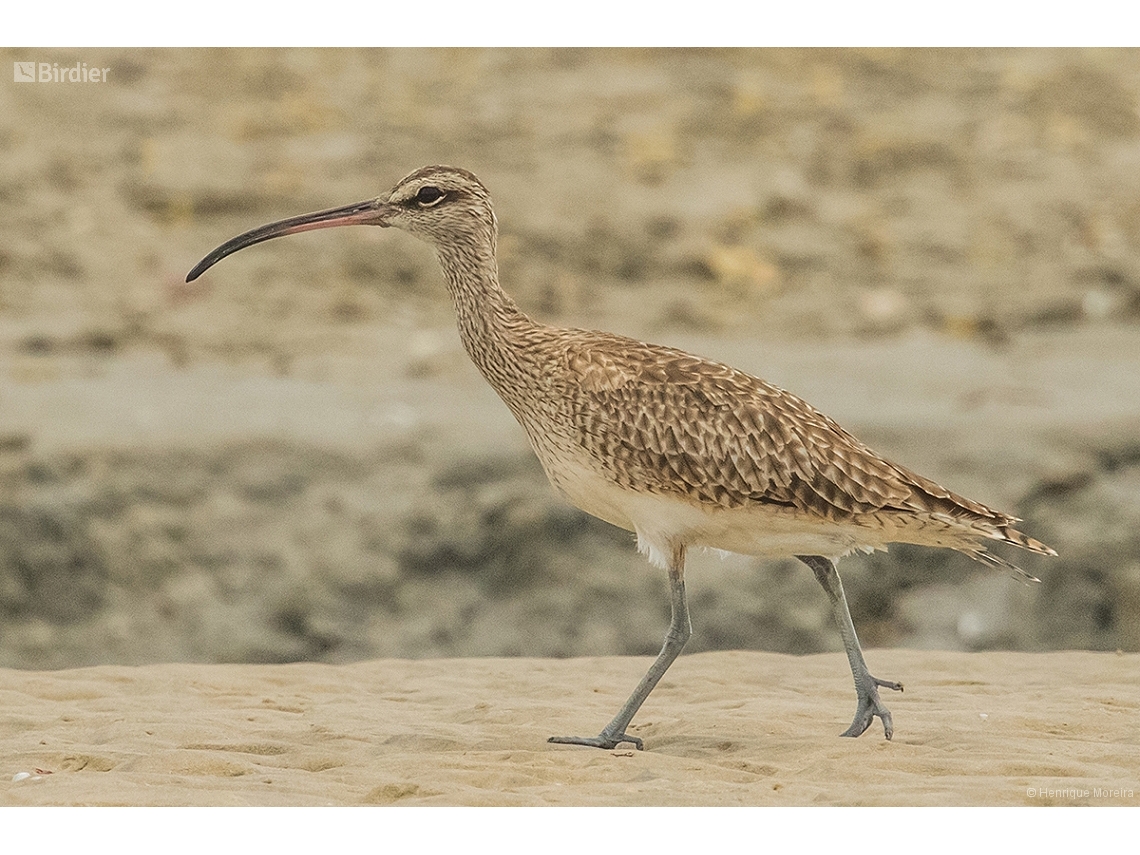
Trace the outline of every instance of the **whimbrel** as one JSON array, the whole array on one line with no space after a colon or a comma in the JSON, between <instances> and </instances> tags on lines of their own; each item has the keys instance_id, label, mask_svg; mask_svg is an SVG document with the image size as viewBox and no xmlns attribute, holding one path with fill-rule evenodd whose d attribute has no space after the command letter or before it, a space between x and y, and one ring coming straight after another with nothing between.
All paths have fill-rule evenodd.
<instances>
[{"instance_id":1,"label":"whimbrel","mask_svg":"<svg viewBox=\"0 0 1140 855\"><path fill-rule=\"evenodd\" d=\"M453 167L431 166L414 171L377 199L282 220L241 234L211 251L187 276L188 283L230 253L269 239L315 229L357 224L401 228L435 246L456 312L460 337L471 359L521 424L552 485L579 509L636 534L638 548L669 575L672 618L659 655L616 716L595 737L550 737L553 742L612 748L624 742L643 748L641 739L627 732L632 719L692 634L683 578L688 548L705 547L757 556L794 556L809 566L829 597L855 682L858 710L844 736L859 736L879 716L887 739L893 735L892 719L877 690L902 690L902 684L873 677L867 668L834 562L853 551L870 552L896 542L952 548L988 565L1006 568L1037 581L984 546L985 540L1009 543L1036 553L1055 555L1054 550L1014 529L1016 518L956 494L876 454L833 421L796 396L734 368L681 351L603 332L551 327L528 318L499 284L496 256L497 222L488 191L471 172Z\"/></svg>"}]
</instances>

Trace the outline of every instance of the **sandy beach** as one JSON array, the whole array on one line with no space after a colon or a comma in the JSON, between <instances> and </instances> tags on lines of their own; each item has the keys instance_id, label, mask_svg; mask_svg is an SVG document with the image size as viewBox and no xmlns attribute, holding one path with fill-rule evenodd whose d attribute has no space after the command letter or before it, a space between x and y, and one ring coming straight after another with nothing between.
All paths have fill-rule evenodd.
<instances>
[{"instance_id":1,"label":"sandy beach","mask_svg":"<svg viewBox=\"0 0 1140 855\"><path fill-rule=\"evenodd\" d=\"M1140 779L1138 656L1094 653L980 654L871 650L872 668L905 682L905 692L888 698L897 725L894 740L886 742L878 722L860 739L839 738L855 705L843 655L792 656L750 652L708 653L681 657L633 724L646 749L599 750L547 744L552 733L596 732L608 719L646 663L638 658L548 659L384 660L354 664L106 666L59 672L2 672L0 728L0 803L18 805L1136 805Z\"/></svg>"}]
</instances>

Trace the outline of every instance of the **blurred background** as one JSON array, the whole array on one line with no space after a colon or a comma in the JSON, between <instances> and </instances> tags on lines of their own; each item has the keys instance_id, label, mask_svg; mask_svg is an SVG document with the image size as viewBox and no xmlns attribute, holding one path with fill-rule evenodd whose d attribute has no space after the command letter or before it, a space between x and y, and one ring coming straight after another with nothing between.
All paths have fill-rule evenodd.
<instances>
[{"instance_id":1,"label":"blurred background","mask_svg":"<svg viewBox=\"0 0 1140 855\"><path fill-rule=\"evenodd\" d=\"M493 192L501 224L501 278L525 310L546 322L606 329L722 359L801 395L883 454L969 496L1025 518L1023 530L1057 548L1059 559L1002 552L1043 581L1029 586L948 551L900 547L839 565L865 645L965 649L1140 649L1140 52L1091 50L22 50L2 51L4 61L107 68L106 82L0 83L0 666L49 669L101 663L347 661L376 657L655 654L669 619L665 577L635 552L633 538L562 503L547 485L522 432L462 352L438 265L428 247L394 230L344 229L290 237L238 253L189 286L184 274L217 243L266 221L377 196L420 165L445 162L473 170ZM802 653L841 649L824 594L798 562L695 555L687 575L695 633L688 649L749 648Z\"/></svg>"}]
</instances>

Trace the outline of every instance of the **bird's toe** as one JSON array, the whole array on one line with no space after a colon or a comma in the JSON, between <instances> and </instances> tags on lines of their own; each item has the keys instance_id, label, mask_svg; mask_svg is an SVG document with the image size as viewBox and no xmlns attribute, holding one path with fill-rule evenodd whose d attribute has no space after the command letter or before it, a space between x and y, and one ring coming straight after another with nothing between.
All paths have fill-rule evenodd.
<instances>
[{"instance_id":1,"label":"bird's toe","mask_svg":"<svg viewBox=\"0 0 1140 855\"><path fill-rule=\"evenodd\" d=\"M612 749L623 743L632 743L637 750L643 750L643 743L641 739L624 733L610 736L604 732L595 737L553 736L547 739L549 743L580 745L605 749Z\"/></svg>"},{"instance_id":2,"label":"bird's toe","mask_svg":"<svg viewBox=\"0 0 1140 855\"><path fill-rule=\"evenodd\" d=\"M878 692L879 686L899 691L903 690L902 684L872 677L872 683L868 688L858 688L858 705L856 713L851 725L841 736L848 737L857 737L863 734L870 726L876 716L883 722L885 738L890 741L893 736L893 720L890 712L880 699Z\"/></svg>"}]
</instances>

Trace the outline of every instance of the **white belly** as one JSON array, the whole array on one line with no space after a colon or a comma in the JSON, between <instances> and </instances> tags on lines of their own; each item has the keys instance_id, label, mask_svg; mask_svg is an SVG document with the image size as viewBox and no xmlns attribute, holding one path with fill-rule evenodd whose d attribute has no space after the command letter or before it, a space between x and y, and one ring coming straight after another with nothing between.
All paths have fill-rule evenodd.
<instances>
[{"instance_id":1,"label":"white belly","mask_svg":"<svg viewBox=\"0 0 1140 855\"><path fill-rule=\"evenodd\" d=\"M763 557L780 557L809 554L837 558L858 549L867 551L885 546L884 533L873 528L822 520L776 506L755 505L732 509L696 503L681 497L638 492L621 487L591 468L574 463L560 461L545 470L553 485L573 504L589 514L637 534L639 548L658 566L666 567L672 545L698 546Z\"/></svg>"}]
</instances>

